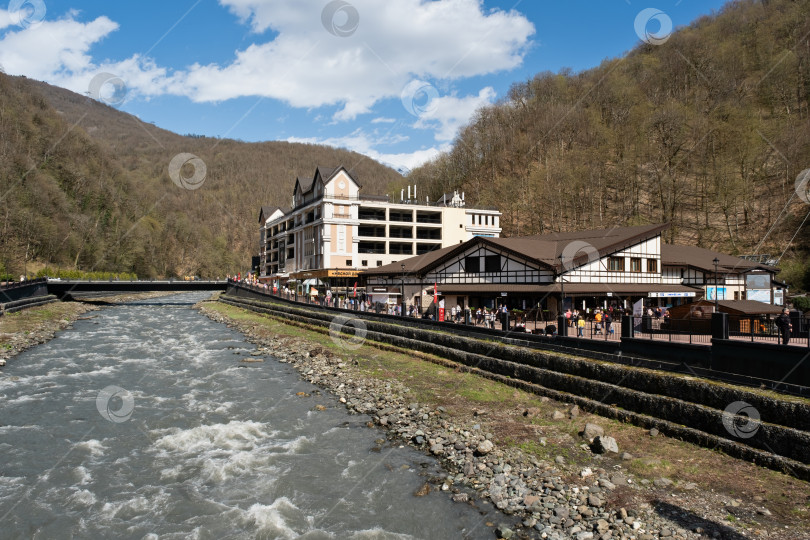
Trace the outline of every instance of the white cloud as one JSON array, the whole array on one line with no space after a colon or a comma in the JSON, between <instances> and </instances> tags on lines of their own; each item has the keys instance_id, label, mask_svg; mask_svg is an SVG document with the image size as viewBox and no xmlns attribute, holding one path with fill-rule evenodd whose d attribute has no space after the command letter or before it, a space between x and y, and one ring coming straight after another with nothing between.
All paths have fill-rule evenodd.
<instances>
[{"instance_id":1,"label":"white cloud","mask_svg":"<svg viewBox=\"0 0 810 540\"><path fill-rule=\"evenodd\" d=\"M103 16L86 23L74 20L76 13L72 13L66 18L52 21L46 20L39 24L28 28L9 29L0 40L0 64L9 75L22 75L54 84L81 94L87 93L92 79L97 74L107 72L123 80L128 90L147 97L177 90L172 80L167 78L167 69L158 67L151 60L135 55L119 62L94 63L89 53L92 46L119 28L117 23Z\"/></svg>"},{"instance_id":2,"label":"white cloud","mask_svg":"<svg viewBox=\"0 0 810 540\"><path fill-rule=\"evenodd\" d=\"M15 23L9 11L0 9L0 30L9 26Z\"/></svg>"},{"instance_id":3,"label":"white cloud","mask_svg":"<svg viewBox=\"0 0 810 540\"><path fill-rule=\"evenodd\" d=\"M321 14L324 5L292 0L269 2L265 0L219 0L257 33L270 28L277 32L272 41L253 44L238 53L229 65L193 65L182 76L182 91L196 101L218 101L248 95L276 98L297 107L340 106L334 118L341 121L365 114L380 100L398 96L407 83L415 77L437 80L452 80L514 68L520 64L535 27L520 13L495 10L484 13L480 0L401 0L394 2L380 2L376 0L353 0L351 4L359 18L355 32L345 37L334 36L322 25Z\"/></svg>"},{"instance_id":4,"label":"white cloud","mask_svg":"<svg viewBox=\"0 0 810 540\"><path fill-rule=\"evenodd\" d=\"M296 108L333 107L332 120L340 122L373 112L376 104L383 100L397 99L410 80L434 81L438 87L452 87L453 81L514 68L521 63L534 31L533 24L517 11L486 10L481 0L398 0L390 3L377 0L350 0L352 13L338 12L333 24L352 30L343 38L328 29L322 20L322 10L332 2L309 2L298 0L219 0L220 4L253 30L253 43L235 53L230 63L182 66L158 66L149 58L134 54L128 58L101 62L91 57L91 48L120 27L105 15L84 23L76 11L25 29L13 25L7 12L0 12L0 63L8 74L25 75L85 94L94 75L105 71L123 79L130 96L152 97L167 94L185 96L196 102L217 102L247 96L276 99ZM488 87L475 96L459 97L453 95L438 97L436 111L420 117L414 127L434 130L437 141L449 141L478 106L492 101L495 93ZM356 27L337 17L344 17L357 13ZM384 123L391 119L377 118L371 122Z\"/></svg>"},{"instance_id":5,"label":"white cloud","mask_svg":"<svg viewBox=\"0 0 810 540\"><path fill-rule=\"evenodd\" d=\"M442 152L449 151L451 145L445 144L438 147L424 148L408 153L389 153L381 152L374 147L384 144L392 144L406 140L401 136L389 136L376 133L368 134L363 129L359 129L346 136L325 138L309 137L289 137L286 142L294 142L325 145L349 149L369 157L377 161L396 167L405 167L409 169L413 169L436 157Z\"/></svg>"},{"instance_id":6,"label":"white cloud","mask_svg":"<svg viewBox=\"0 0 810 540\"><path fill-rule=\"evenodd\" d=\"M455 138L458 129L469 121L475 111L484 106L492 103L496 95L495 90L491 87L486 87L479 91L478 95L459 98L455 96L441 96L433 100L427 110L420 115L413 127L423 129L434 129L436 141L449 141Z\"/></svg>"},{"instance_id":7,"label":"white cloud","mask_svg":"<svg viewBox=\"0 0 810 540\"><path fill-rule=\"evenodd\" d=\"M397 119L385 117L378 117L371 120L372 125L373 124L382 123L395 123Z\"/></svg>"}]
</instances>

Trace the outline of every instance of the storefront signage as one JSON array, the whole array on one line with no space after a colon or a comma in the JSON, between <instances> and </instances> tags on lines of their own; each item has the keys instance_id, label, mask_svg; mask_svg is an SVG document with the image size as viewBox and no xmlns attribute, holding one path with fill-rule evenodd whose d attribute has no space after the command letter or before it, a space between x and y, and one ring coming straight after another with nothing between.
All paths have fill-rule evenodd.
<instances>
[{"instance_id":1,"label":"storefront signage","mask_svg":"<svg viewBox=\"0 0 810 540\"><path fill-rule=\"evenodd\" d=\"M372 287L372 292L379 293L386 293L388 292L388 288L386 287Z\"/></svg>"},{"instance_id":2,"label":"storefront signage","mask_svg":"<svg viewBox=\"0 0 810 540\"><path fill-rule=\"evenodd\" d=\"M359 271L353 270L328 270L328 277L356 277L359 275Z\"/></svg>"},{"instance_id":3,"label":"storefront signage","mask_svg":"<svg viewBox=\"0 0 810 540\"><path fill-rule=\"evenodd\" d=\"M696 296L696 292L651 292L647 297L654 298L677 297L692 297Z\"/></svg>"}]
</instances>

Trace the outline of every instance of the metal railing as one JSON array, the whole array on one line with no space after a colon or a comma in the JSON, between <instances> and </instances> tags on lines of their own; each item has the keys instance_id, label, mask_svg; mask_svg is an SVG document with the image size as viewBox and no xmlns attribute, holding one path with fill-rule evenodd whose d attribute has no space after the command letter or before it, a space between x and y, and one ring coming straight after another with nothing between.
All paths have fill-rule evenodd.
<instances>
[{"instance_id":1,"label":"metal railing","mask_svg":"<svg viewBox=\"0 0 810 540\"><path fill-rule=\"evenodd\" d=\"M758 316L729 315L729 338L755 342L768 342L777 344L800 345L810 347L810 318L798 312L792 312L790 318L792 327L785 329L781 328L777 317L768 315Z\"/></svg>"},{"instance_id":2,"label":"metal railing","mask_svg":"<svg viewBox=\"0 0 810 540\"><path fill-rule=\"evenodd\" d=\"M643 315L645 316L631 316L635 337L683 343L710 345L712 336L711 331L711 318L693 318L674 319Z\"/></svg>"}]
</instances>

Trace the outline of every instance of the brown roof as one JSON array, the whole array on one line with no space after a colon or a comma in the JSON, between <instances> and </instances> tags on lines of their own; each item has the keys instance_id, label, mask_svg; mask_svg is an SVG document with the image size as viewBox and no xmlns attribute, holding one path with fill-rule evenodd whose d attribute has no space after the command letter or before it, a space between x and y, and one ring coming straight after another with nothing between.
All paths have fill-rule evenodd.
<instances>
[{"instance_id":1,"label":"brown roof","mask_svg":"<svg viewBox=\"0 0 810 540\"><path fill-rule=\"evenodd\" d=\"M507 238L475 237L461 244L364 271L365 275L394 274L402 273L401 264L407 265L405 271L410 274L424 274L444 261L453 257L476 244L487 244L513 254L559 273L562 267L560 256L566 258L569 267L573 268L587 263L595 251L600 258L655 236L667 228L667 223L666 224L626 227L563 233L553 233L535 236Z\"/></svg>"},{"instance_id":2,"label":"brown roof","mask_svg":"<svg viewBox=\"0 0 810 540\"><path fill-rule=\"evenodd\" d=\"M689 266L708 271L714 271L714 258L718 258L718 271L728 271L743 272L758 269L774 272L774 269L748 260L703 248L692 246L661 244L661 255L662 265L678 265Z\"/></svg>"},{"instance_id":3,"label":"brown roof","mask_svg":"<svg viewBox=\"0 0 810 540\"><path fill-rule=\"evenodd\" d=\"M409 275L418 274L422 273L423 269L432 266L434 262L442 258L447 254L466 244L466 243L439 249L420 255L403 259L403 260L363 271L362 275L392 274L398 276L403 273L402 265L405 265L404 272Z\"/></svg>"},{"instance_id":4,"label":"brown roof","mask_svg":"<svg viewBox=\"0 0 810 540\"><path fill-rule=\"evenodd\" d=\"M779 314L782 312L782 307L751 300L718 300L719 311L736 315L756 315ZM687 315L692 309L699 307L714 307L714 301L706 300L701 300L686 304L669 309L674 317L680 317L682 312Z\"/></svg>"}]
</instances>

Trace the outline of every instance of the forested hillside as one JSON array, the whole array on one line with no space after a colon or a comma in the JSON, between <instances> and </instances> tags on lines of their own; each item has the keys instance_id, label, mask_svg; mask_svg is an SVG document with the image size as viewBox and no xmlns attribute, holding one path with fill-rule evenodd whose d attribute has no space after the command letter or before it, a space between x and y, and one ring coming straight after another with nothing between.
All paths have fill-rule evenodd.
<instances>
[{"instance_id":1,"label":"forested hillside","mask_svg":"<svg viewBox=\"0 0 810 540\"><path fill-rule=\"evenodd\" d=\"M296 176L311 177L317 165L332 167L342 164L355 174L368 194L386 193L403 180L397 172L355 152L321 146L279 142L247 143L232 140L178 135L158 128L97 101L40 82L0 74L0 270L18 276L32 262L82 270L134 272L143 277L197 275L214 277L249 268L250 256L258 252L258 213L260 205L289 205ZM172 157L182 152L195 154L205 162L206 174L201 188L193 190L181 189L167 175Z\"/></svg>"},{"instance_id":2,"label":"forested hillside","mask_svg":"<svg viewBox=\"0 0 810 540\"><path fill-rule=\"evenodd\" d=\"M599 67L580 73L541 73L529 81L515 84L502 102L479 111L474 120L459 133L451 151L411 173L410 180L432 188L434 195L454 189L464 190L472 202L501 208L505 235L514 235L659 222L673 223L667 239L741 254L766 253L779 257L810 210L794 192L796 176L810 165L810 0L744 1L728 3L721 12L677 31L662 45L643 44L621 58L605 60ZM792 276L806 257L810 225L807 221L785 256Z\"/></svg>"}]
</instances>

